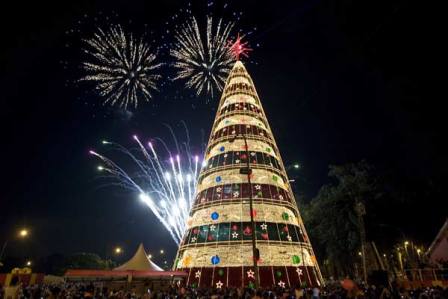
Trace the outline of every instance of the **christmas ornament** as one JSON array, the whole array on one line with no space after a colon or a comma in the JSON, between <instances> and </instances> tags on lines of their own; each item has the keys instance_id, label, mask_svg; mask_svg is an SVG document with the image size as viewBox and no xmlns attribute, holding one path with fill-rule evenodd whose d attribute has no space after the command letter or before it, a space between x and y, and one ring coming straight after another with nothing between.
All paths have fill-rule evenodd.
<instances>
[{"instance_id":1,"label":"christmas ornament","mask_svg":"<svg viewBox=\"0 0 448 299\"><path fill-rule=\"evenodd\" d=\"M220 263L220 259L218 255L216 255L211 258L211 262L214 266L215 265Z\"/></svg>"},{"instance_id":2,"label":"christmas ornament","mask_svg":"<svg viewBox=\"0 0 448 299\"><path fill-rule=\"evenodd\" d=\"M219 213L217 213L216 211L211 214L211 219L213 220L217 220L219 217Z\"/></svg>"},{"instance_id":3,"label":"christmas ornament","mask_svg":"<svg viewBox=\"0 0 448 299\"><path fill-rule=\"evenodd\" d=\"M184 258L183 262L183 266L187 267L191 264L192 260L192 257L190 256L188 256Z\"/></svg>"},{"instance_id":4,"label":"christmas ornament","mask_svg":"<svg viewBox=\"0 0 448 299\"><path fill-rule=\"evenodd\" d=\"M224 284L220 281L219 280L216 284L216 288L219 289L221 289Z\"/></svg>"},{"instance_id":5,"label":"christmas ornament","mask_svg":"<svg viewBox=\"0 0 448 299\"><path fill-rule=\"evenodd\" d=\"M244 230L244 232L243 230L244 235L249 236L247 235L251 235L252 231L252 230L248 225Z\"/></svg>"},{"instance_id":6,"label":"christmas ornament","mask_svg":"<svg viewBox=\"0 0 448 299\"><path fill-rule=\"evenodd\" d=\"M254 274L256 273L250 269L251 270L247 271L247 274L248 278L255 278Z\"/></svg>"},{"instance_id":7,"label":"christmas ornament","mask_svg":"<svg viewBox=\"0 0 448 299\"><path fill-rule=\"evenodd\" d=\"M299 256L298 255L294 255L293 254L292 259L293 264L299 264L300 262L301 261Z\"/></svg>"}]
</instances>

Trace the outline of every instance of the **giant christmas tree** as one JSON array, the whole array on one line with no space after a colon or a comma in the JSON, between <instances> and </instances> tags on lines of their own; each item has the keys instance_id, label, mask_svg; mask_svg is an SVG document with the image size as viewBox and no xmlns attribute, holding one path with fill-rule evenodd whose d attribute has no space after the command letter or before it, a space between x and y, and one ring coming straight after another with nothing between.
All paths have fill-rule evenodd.
<instances>
[{"instance_id":1,"label":"giant christmas tree","mask_svg":"<svg viewBox=\"0 0 448 299\"><path fill-rule=\"evenodd\" d=\"M199 176L195 200L188 223L188 229L179 248L175 268L188 271L187 284L202 287L214 287L218 288L248 286L255 286L258 276L260 286L269 286L276 285L282 287L301 285L320 285L321 277L317 262L297 207L281 157L252 80L241 61L237 61L229 75L219 105L206 151L204 164ZM255 228L255 239L252 233Z\"/></svg>"}]
</instances>

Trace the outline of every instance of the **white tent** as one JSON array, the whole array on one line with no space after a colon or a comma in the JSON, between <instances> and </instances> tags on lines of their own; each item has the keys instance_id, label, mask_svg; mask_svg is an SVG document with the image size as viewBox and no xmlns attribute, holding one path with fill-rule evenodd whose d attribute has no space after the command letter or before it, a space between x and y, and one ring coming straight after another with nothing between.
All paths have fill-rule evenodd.
<instances>
[{"instance_id":1,"label":"white tent","mask_svg":"<svg viewBox=\"0 0 448 299\"><path fill-rule=\"evenodd\" d=\"M141 243L133 257L125 263L113 269L115 271L137 270L138 271L163 271L163 269L161 268L149 259L144 247L142 243Z\"/></svg>"}]
</instances>

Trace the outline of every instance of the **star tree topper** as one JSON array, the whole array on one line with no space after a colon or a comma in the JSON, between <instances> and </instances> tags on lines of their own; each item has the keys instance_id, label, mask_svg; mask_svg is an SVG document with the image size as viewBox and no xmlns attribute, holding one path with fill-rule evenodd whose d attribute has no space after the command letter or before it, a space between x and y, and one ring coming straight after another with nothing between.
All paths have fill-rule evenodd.
<instances>
[{"instance_id":1,"label":"star tree topper","mask_svg":"<svg viewBox=\"0 0 448 299\"><path fill-rule=\"evenodd\" d=\"M248 53L253 50L253 49L249 47L249 45L247 41L243 42L242 40L244 36L240 36L238 33L236 40L230 46L230 50L232 54L235 58L236 60L240 60L240 57L241 55L247 58L248 57Z\"/></svg>"}]
</instances>

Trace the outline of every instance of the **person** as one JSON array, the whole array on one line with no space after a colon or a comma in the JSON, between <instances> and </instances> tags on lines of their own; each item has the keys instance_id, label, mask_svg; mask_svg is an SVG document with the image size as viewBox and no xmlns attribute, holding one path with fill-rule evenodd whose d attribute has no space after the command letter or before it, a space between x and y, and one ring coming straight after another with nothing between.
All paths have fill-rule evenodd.
<instances>
[{"instance_id":1,"label":"person","mask_svg":"<svg viewBox=\"0 0 448 299\"><path fill-rule=\"evenodd\" d=\"M11 280L10 285L5 288L5 299L17 299L20 288L20 284L18 276L13 276Z\"/></svg>"},{"instance_id":2,"label":"person","mask_svg":"<svg viewBox=\"0 0 448 299\"><path fill-rule=\"evenodd\" d=\"M383 288L380 294L380 299L387 299L392 298L392 295L388 288L384 286L382 286Z\"/></svg>"},{"instance_id":3,"label":"person","mask_svg":"<svg viewBox=\"0 0 448 299\"><path fill-rule=\"evenodd\" d=\"M300 299L304 297L304 293L302 288L298 287L296 287L294 291L295 291L295 297L298 299Z\"/></svg>"},{"instance_id":4,"label":"person","mask_svg":"<svg viewBox=\"0 0 448 299\"><path fill-rule=\"evenodd\" d=\"M315 299L319 299L320 289L318 287L314 287L312 291L312 298Z\"/></svg>"}]
</instances>

